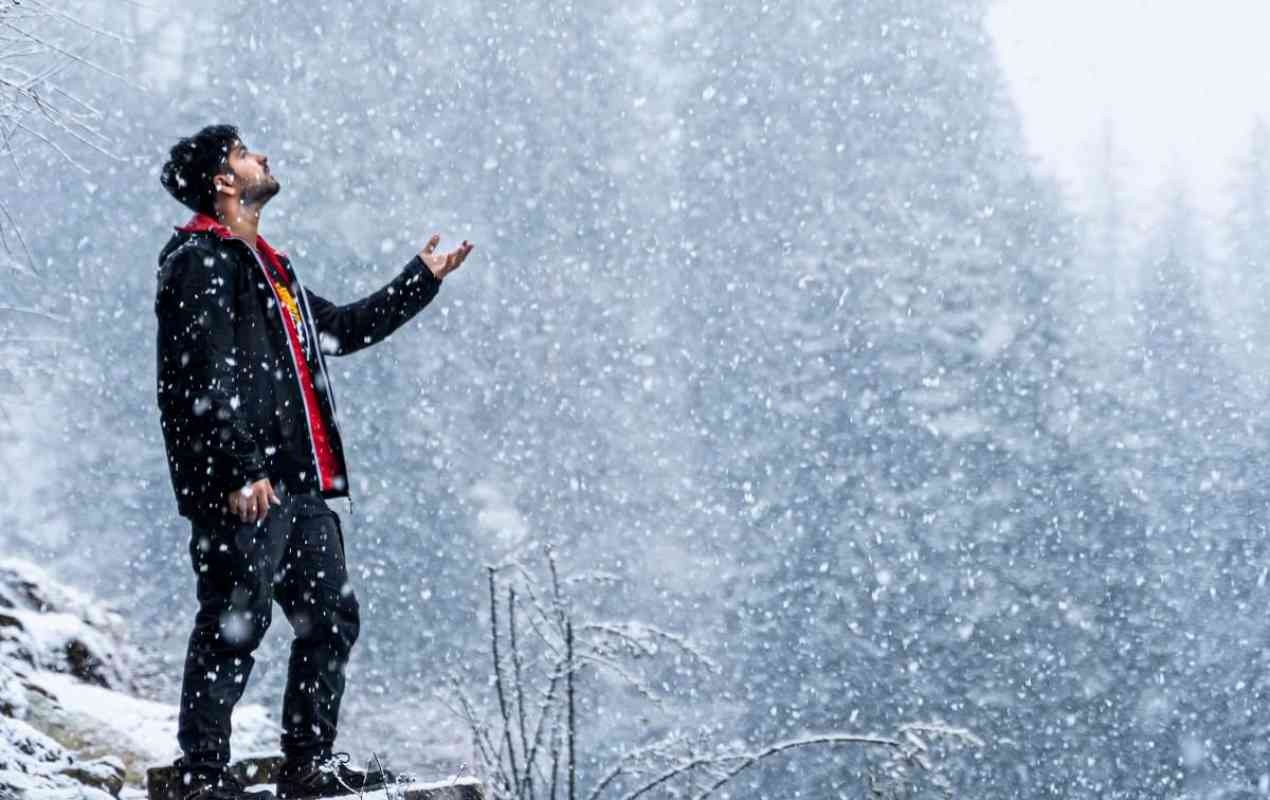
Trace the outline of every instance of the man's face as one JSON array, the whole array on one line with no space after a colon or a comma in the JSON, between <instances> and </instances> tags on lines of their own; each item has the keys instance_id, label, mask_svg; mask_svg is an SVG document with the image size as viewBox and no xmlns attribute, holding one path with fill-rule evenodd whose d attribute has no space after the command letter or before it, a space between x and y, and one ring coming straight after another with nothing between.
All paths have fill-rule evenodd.
<instances>
[{"instance_id":1,"label":"man's face","mask_svg":"<svg viewBox=\"0 0 1270 800\"><path fill-rule=\"evenodd\" d=\"M235 141L231 147L228 160L228 166L234 177L233 185L239 190L242 205L262 206L278 192L280 188L278 181L270 172L266 155L249 150L241 141Z\"/></svg>"}]
</instances>

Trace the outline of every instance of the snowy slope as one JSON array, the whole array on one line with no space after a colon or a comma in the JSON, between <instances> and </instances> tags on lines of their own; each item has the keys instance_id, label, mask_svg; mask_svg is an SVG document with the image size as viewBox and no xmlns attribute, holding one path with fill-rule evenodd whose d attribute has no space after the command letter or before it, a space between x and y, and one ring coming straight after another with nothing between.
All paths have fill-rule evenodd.
<instances>
[{"instance_id":1,"label":"snowy slope","mask_svg":"<svg viewBox=\"0 0 1270 800\"><path fill-rule=\"evenodd\" d=\"M133 675L141 656L129 643L122 618L106 606L58 582L34 564L10 559L0 560L0 797L40 800L145 796L142 782L146 767L170 763L179 753L176 744L177 707L138 697ZM235 757L276 751L278 728L260 705L242 705L235 710L232 749Z\"/></svg>"}]
</instances>

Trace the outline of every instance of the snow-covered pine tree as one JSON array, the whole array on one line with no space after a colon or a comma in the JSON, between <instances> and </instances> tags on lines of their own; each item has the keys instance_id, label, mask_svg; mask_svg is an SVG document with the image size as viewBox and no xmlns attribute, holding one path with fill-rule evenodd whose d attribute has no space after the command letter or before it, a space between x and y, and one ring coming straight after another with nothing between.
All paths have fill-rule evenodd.
<instances>
[{"instance_id":1,"label":"snow-covered pine tree","mask_svg":"<svg viewBox=\"0 0 1270 800\"><path fill-rule=\"evenodd\" d=\"M1241 372L1249 391L1264 399L1270 391L1266 367L1270 362L1270 125L1262 118L1252 125L1246 151L1234 166L1234 173L1230 182L1230 209L1223 229L1225 246L1223 255L1228 292L1222 292L1222 303L1229 311L1220 321L1224 330L1233 341L1232 358L1243 368Z\"/></svg>"},{"instance_id":2,"label":"snow-covered pine tree","mask_svg":"<svg viewBox=\"0 0 1270 800\"><path fill-rule=\"evenodd\" d=\"M745 602L729 633L744 654L740 669L749 733L766 735L851 724L880 727L901 717L940 717L967 724L994 744L984 759L964 762L956 785L979 796L1011 796L1087 769L1091 749L1058 735L1102 726L1077 670L1105 657L1105 632L1086 621L1098 613L1097 566L1079 552L1127 523L1097 490L1091 463L1069 446L1063 424L1081 397L1067 363L1068 327L1056 305L1075 250L1072 228L1054 188L1035 177L977 7L910 1L836 7L808 20L739 10L712 23L727 30L763 29L749 47L718 54L710 65L732 86L755 87L754 126L725 127L697 114L691 136L703 143L696 170L707 182L694 223L736 253L727 292L711 295L705 328L709 355L700 388L719 458L711 472L731 489L732 507L752 510L736 541L735 595ZM801 790L820 797L859 784L859 763L826 759L799 769ZM762 784L769 792L789 793L788 773ZM783 61L795 48L771 45L797 38L806 57ZM743 219L730 205L770 209ZM750 204L736 199L741 186L760 199Z\"/></svg>"}]
</instances>

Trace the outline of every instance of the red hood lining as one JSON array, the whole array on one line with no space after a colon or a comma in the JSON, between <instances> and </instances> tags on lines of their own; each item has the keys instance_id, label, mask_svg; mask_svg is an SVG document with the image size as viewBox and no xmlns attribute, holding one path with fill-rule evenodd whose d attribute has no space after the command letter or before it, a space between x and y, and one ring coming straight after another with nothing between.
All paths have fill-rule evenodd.
<instances>
[{"instance_id":1,"label":"red hood lining","mask_svg":"<svg viewBox=\"0 0 1270 800\"><path fill-rule=\"evenodd\" d=\"M187 233L212 232L222 239L234 238L231 230L212 216L198 212L185 225L174 227L177 231ZM262 235L257 234L257 246L260 251L272 260L279 258L289 258L284 251L276 251L265 239Z\"/></svg>"}]
</instances>

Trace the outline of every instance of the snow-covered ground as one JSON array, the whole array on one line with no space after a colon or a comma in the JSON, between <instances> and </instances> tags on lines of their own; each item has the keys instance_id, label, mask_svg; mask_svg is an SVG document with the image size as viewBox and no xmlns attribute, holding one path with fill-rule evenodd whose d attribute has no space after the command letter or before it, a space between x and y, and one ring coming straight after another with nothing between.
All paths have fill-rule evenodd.
<instances>
[{"instance_id":1,"label":"snow-covered ground","mask_svg":"<svg viewBox=\"0 0 1270 800\"><path fill-rule=\"evenodd\" d=\"M55 800L144 797L143 780L147 767L170 764L179 753L176 743L177 707L138 697L134 672L141 656L128 642L126 627L118 613L69 587L59 583L36 565L11 559L0 560L0 798L16 797L34 800ZM261 705L240 704L235 710L231 748L235 757L277 751L278 727Z\"/></svg>"}]
</instances>

